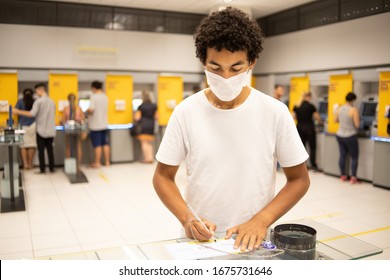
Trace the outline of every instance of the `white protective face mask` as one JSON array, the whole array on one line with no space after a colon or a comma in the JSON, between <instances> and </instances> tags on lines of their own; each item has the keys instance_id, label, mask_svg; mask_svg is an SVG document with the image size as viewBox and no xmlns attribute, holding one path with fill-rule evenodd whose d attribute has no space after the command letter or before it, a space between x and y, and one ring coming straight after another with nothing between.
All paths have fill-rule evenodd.
<instances>
[{"instance_id":1,"label":"white protective face mask","mask_svg":"<svg viewBox=\"0 0 390 280\"><path fill-rule=\"evenodd\" d=\"M222 101L227 102L232 100L236 98L241 92L244 86L248 85L248 70L242 73L231 77L226 79L218 75L208 71L205 69L204 71L207 78L207 82L210 87L211 91Z\"/></svg>"}]
</instances>

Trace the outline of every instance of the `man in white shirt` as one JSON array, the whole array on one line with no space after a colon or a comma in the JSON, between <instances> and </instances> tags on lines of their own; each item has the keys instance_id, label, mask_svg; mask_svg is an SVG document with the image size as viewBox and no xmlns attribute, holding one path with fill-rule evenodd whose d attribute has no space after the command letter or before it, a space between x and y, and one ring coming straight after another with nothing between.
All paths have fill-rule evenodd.
<instances>
[{"instance_id":1,"label":"man in white shirt","mask_svg":"<svg viewBox=\"0 0 390 280\"><path fill-rule=\"evenodd\" d=\"M102 151L103 152L106 166L110 166L110 150L108 142L108 103L108 99L106 95L103 91L103 84L98 81L94 81L91 85L91 89L93 93L90 99L90 106L87 112L89 114L88 119L88 124L90 132L90 136L94 150L94 161L89 167L97 168L101 166Z\"/></svg>"},{"instance_id":2,"label":"man in white shirt","mask_svg":"<svg viewBox=\"0 0 390 280\"><path fill-rule=\"evenodd\" d=\"M233 234L237 234L234 247L242 250L258 248L266 234L267 228L296 204L306 192L310 183L305 163L308 157L297 132L293 119L286 106L273 98L248 86L248 71L253 69L261 51L262 37L260 29L256 22L250 20L245 13L237 9L228 8L222 11L216 12L202 21L195 34L196 54L204 66L208 83L210 87L187 98L175 108L156 156L158 162L153 180L155 189L161 200L182 224L188 237L203 240L210 239L215 231L226 231L226 238L231 238ZM182 197L175 182L175 176L180 164L184 159L186 163L188 182L186 200ZM282 165L287 180L286 184L275 197L276 164L277 160ZM187 211L187 203L198 213L207 229Z\"/></svg>"}]
</instances>

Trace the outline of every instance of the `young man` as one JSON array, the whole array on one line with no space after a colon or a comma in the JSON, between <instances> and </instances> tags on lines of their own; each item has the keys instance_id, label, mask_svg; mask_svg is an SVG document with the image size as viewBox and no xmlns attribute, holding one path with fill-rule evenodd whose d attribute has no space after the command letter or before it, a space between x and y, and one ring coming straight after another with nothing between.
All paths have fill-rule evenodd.
<instances>
[{"instance_id":1,"label":"young man","mask_svg":"<svg viewBox=\"0 0 390 280\"><path fill-rule=\"evenodd\" d=\"M38 173L45 174L45 159L44 152L45 147L48 155L49 165L49 170L52 174L54 171L54 164L53 141L56 133L55 126L55 105L52 99L50 99L46 92L46 85L43 83L39 83L35 85L35 91L39 98L35 101L31 110L29 111L14 109L14 113L18 115L29 117L35 117L36 125L36 137L38 149L39 163L40 172Z\"/></svg>"},{"instance_id":2,"label":"young man","mask_svg":"<svg viewBox=\"0 0 390 280\"><path fill-rule=\"evenodd\" d=\"M216 12L202 21L195 34L196 54L204 66L208 83L210 87L187 98L175 108L156 157L158 161L153 180L155 189L161 200L182 224L188 237L203 240L210 239L215 230L226 231L226 238L230 238L233 234L237 234L234 247L242 250L258 248L266 234L267 228L297 203L306 192L309 186L309 179L305 163L308 156L301 142L291 115L284 104L248 86L248 70L253 69L261 51L262 38L261 31L256 22L250 20L245 13L233 8L228 8L222 11ZM188 183L186 200L183 199L175 182L175 176L182 160L186 160ZM288 182L275 197L276 161L279 160ZM187 210L187 202L202 219L207 228L203 227Z\"/></svg>"},{"instance_id":3,"label":"young man","mask_svg":"<svg viewBox=\"0 0 390 280\"><path fill-rule=\"evenodd\" d=\"M280 101L281 101L281 100L284 95L285 90L283 86L279 84L276 84L274 88L274 98L275 98Z\"/></svg>"},{"instance_id":4,"label":"young man","mask_svg":"<svg viewBox=\"0 0 390 280\"><path fill-rule=\"evenodd\" d=\"M90 99L90 106L87 112L89 114L88 119L88 124L90 132L90 136L94 150L94 154L95 158L93 163L89 166L96 168L100 167L101 163L102 152L103 150L105 161L105 165L108 166L110 165L110 149L108 143L107 137L108 117L108 99L106 95L102 90L103 84L98 81L94 81L91 85L91 89L93 93Z\"/></svg>"}]
</instances>

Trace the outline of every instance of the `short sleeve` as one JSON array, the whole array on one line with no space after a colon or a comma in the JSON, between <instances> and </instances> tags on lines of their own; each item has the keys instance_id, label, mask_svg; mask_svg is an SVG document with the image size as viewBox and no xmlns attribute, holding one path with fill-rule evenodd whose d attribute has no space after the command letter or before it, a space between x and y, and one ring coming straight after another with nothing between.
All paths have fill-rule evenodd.
<instances>
[{"instance_id":1,"label":"short sleeve","mask_svg":"<svg viewBox=\"0 0 390 280\"><path fill-rule=\"evenodd\" d=\"M38 115L40 104L39 99L37 100L33 103L32 110L31 108L30 112L33 117L36 117L37 113Z\"/></svg>"},{"instance_id":2,"label":"short sleeve","mask_svg":"<svg viewBox=\"0 0 390 280\"><path fill-rule=\"evenodd\" d=\"M182 127L180 124L177 112L177 110L175 109L169 121L163 138L156 156L157 161L167 165L175 166L179 166L186 156L186 151L185 147Z\"/></svg>"},{"instance_id":3,"label":"short sleeve","mask_svg":"<svg viewBox=\"0 0 390 280\"><path fill-rule=\"evenodd\" d=\"M282 167L290 167L298 165L304 162L308 159L308 155L306 150L302 143L298 133L293 119L286 106L278 122L277 131L276 155L278 161Z\"/></svg>"},{"instance_id":4,"label":"short sleeve","mask_svg":"<svg viewBox=\"0 0 390 280\"><path fill-rule=\"evenodd\" d=\"M315 106L313 104L312 107L312 111L313 113L317 112L317 110Z\"/></svg>"},{"instance_id":5,"label":"short sleeve","mask_svg":"<svg viewBox=\"0 0 390 280\"><path fill-rule=\"evenodd\" d=\"M91 110L95 110L95 100L94 96L91 96L90 99L89 109Z\"/></svg>"}]
</instances>

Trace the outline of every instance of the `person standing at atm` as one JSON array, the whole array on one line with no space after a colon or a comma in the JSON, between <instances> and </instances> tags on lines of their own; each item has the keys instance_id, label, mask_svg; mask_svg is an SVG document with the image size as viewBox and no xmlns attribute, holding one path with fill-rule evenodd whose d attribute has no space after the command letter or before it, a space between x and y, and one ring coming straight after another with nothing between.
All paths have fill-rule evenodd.
<instances>
[{"instance_id":1,"label":"person standing at atm","mask_svg":"<svg viewBox=\"0 0 390 280\"><path fill-rule=\"evenodd\" d=\"M107 134L108 124L108 99L106 95L103 91L103 83L98 81L94 81L91 85L91 89L93 93L90 99L90 106L87 111L88 115L88 124L90 132L90 136L94 150L94 162L90 164L90 167L95 168L99 168L101 165L102 152L104 153L105 163L106 167L110 165L110 148L108 144Z\"/></svg>"},{"instance_id":2,"label":"person standing at atm","mask_svg":"<svg viewBox=\"0 0 390 280\"><path fill-rule=\"evenodd\" d=\"M35 91L39 98L35 101L30 111L14 109L14 114L23 116L28 117L35 117L36 125L36 137L38 149L39 162L40 174L45 174L45 158L44 151L46 148L49 162L49 169L50 173L54 173L54 162L53 141L56 134L55 123L55 105L53 101L46 92L46 85L43 83L39 83L35 85Z\"/></svg>"},{"instance_id":3,"label":"person standing at atm","mask_svg":"<svg viewBox=\"0 0 390 280\"><path fill-rule=\"evenodd\" d=\"M315 106L311 102L312 96L310 92L303 93L303 98L301 102L298 106L294 106L293 113L294 119L298 120L297 121L297 129L301 139L304 145L309 144L311 169L315 171L319 171L316 162L316 134L314 120L321 124L322 122L321 118Z\"/></svg>"},{"instance_id":4,"label":"person standing at atm","mask_svg":"<svg viewBox=\"0 0 390 280\"><path fill-rule=\"evenodd\" d=\"M23 143L20 147L23 164L23 168L26 170L33 169L33 160L37 146L36 141L36 127L35 118L33 117L19 116L19 123L22 127L25 132L24 134ZM27 110L27 111L31 110L34 102L33 93L33 89L28 88L23 91L23 98L18 100L15 107L17 109L23 110Z\"/></svg>"},{"instance_id":5,"label":"person standing at atm","mask_svg":"<svg viewBox=\"0 0 390 280\"><path fill-rule=\"evenodd\" d=\"M358 111L356 107L354 107L354 103L357 97L353 92L349 92L346 96L346 103L337 110L335 116L335 121L339 124L339 128L336 134L337 142L338 142L340 155L339 160L339 167L341 175L340 179L344 182L348 179L347 175L347 171L345 167L346 158L349 153L351 157L351 165L352 171L350 182L352 184L358 183L357 176L359 150L357 134L357 131L360 125L360 120Z\"/></svg>"}]
</instances>

